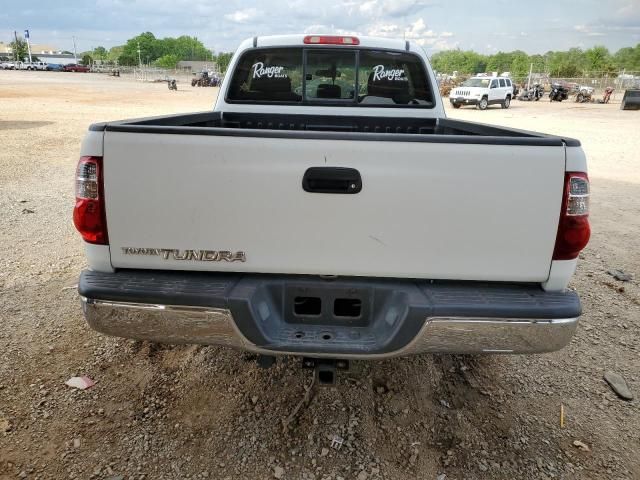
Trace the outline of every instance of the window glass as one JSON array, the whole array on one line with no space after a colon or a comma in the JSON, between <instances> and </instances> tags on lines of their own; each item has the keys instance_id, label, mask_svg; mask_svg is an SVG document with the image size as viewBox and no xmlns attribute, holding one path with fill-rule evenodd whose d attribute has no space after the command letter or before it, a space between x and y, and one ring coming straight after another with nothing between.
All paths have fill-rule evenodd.
<instances>
[{"instance_id":1,"label":"window glass","mask_svg":"<svg viewBox=\"0 0 640 480\"><path fill-rule=\"evenodd\" d=\"M413 55L399 52L375 51L360 51L358 103L365 105L431 105L433 100L424 68L419 58Z\"/></svg>"},{"instance_id":2,"label":"window glass","mask_svg":"<svg viewBox=\"0 0 640 480\"><path fill-rule=\"evenodd\" d=\"M475 87L488 88L489 86L489 81L488 79L478 78L471 78L463 82L461 86L466 87Z\"/></svg>"},{"instance_id":3,"label":"window glass","mask_svg":"<svg viewBox=\"0 0 640 480\"><path fill-rule=\"evenodd\" d=\"M490 89L491 88L496 88L498 87L498 83L495 79L491 81Z\"/></svg>"},{"instance_id":4,"label":"window glass","mask_svg":"<svg viewBox=\"0 0 640 480\"><path fill-rule=\"evenodd\" d=\"M356 87L356 60L355 51L336 51L308 50L307 55L305 94L307 100L353 100Z\"/></svg>"},{"instance_id":5,"label":"window glass","mask_svg":"<svg viewBox=\"0 0 640 480\"><path fill-rule=\"evenodd\" d=\"M512 86L511 81L510 79L506 79L506 83L507 87L508 87Z\"/></svg>"},{"instance_id":6,"label":"window glass","mask_svg":"<svg viewBox=\"0 0 640 480\"><path fill-rule=\"evenodd\" d=\"M499 79L500 87L505 87L506 85L506 83L504 79Z\"/></svg>"},{"instance_id":7,"label":"window glass","mask_svg":"<svg viewBox=\"0 0 640 480\"><path fill-rule=\"evenodd\" d=\"M227 97L227 101L252 103L271 102L282 104L307 102L317 104L323 102L329 105L342 104L356 106L404 106L433 108L434 100L424 65L418 56L410 53L373 50L306 48L285 47L279 48L249 50L240 58L231 77ZM303 58L307 59L303 70Z\"/></svg>"},{"instance_id":8,"label":"window glass","mask_svg":"<svg viewBox=\"0 0 640 480\"><path fill-rule=\"evenodd\" d=\"M249 51L245 54L237 65L229 89L228 98L233 101L271 102L302 102L302 49L270 49Z\"/></svg>"}]
</instances>

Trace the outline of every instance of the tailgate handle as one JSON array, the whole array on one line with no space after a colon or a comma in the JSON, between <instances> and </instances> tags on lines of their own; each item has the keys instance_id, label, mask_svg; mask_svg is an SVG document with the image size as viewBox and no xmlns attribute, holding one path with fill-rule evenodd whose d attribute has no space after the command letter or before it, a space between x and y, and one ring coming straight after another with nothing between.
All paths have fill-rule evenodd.
<instances>
[{"instance_id":1,"label":"tailgate handle","mask_svg":"<svg viewBox=\"0 0 640 480\"><path fill-rule=\"evenodd\" d=\"M354 194L359 193L362 189L362 181L361 176L358 170L352 168L340 167L312 167L307 169L303 177L302 184L303 189L307 192L316 193L341 194Z\"/></svg>"}]
</instances>

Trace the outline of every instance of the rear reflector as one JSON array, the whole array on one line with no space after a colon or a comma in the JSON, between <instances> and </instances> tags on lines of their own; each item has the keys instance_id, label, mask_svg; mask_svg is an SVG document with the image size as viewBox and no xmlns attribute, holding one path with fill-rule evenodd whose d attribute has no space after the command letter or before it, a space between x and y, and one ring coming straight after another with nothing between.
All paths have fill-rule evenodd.
<instances>
[{"instance_id":1,"label":"rear reflector","mask_svg":"<svg viewBox=\"0 0 640 480\"><path fill-rule=\"evenodd\" d=\"M102 157L87 157L80 157L76 172L75 194L76 200L73 215L74 224L85 242L96 244L108 244L104 198L102 163Z\"/></svg>"},{"instance_id":2,"label":"rear reflector","mask_svg":"<svg viewBox=\"0 0 640 480\"><path fill-rule=\"evenodd\" d=\"M590 194L589 181L586 173L578 172L566 172L565 177L565 183L562 203L562 207L553 257L553 260L570 260L576 258L581 250L585 248L590 238L589 211L589 198Z\"/></svg>"},{"instance_id":3,"label":"rear reflector","mask_svg":"<svg viewBox=\"0 0 640 480\"><path fill-rule=\"evenodd\" d=\"M359 45L359 38L352 36L312 36L314 35L304 37L304 44L318 44L341 45Z\"/></svg>"}]
</instances>

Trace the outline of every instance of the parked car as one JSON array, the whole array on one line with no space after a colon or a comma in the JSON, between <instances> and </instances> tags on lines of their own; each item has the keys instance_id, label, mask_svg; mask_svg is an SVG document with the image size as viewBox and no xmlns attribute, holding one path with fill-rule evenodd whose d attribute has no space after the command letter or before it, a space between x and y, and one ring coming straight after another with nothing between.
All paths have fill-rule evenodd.
<instances>
[{"instance_id":1,"label":"parked car","mask_svg":"<svg viewBox=\"0 0 640 480\"><path fill-rule=\"evenodd\" d=\"M15 69L15 63L10 61L7 61L0 63L0 68L6 70L11 70Z\"/></svg>"},{"instance_id":2,"label":"parked car","mask_svg":"<svg viewBox=\"0 0 640 480\"><path fill-rule=\"evenodd\" d=\"M287 35L250 38L241 44L232 59L213 111L93 124L84 139L76 174L75 225L83 240L89 268L81 273L78 287L84 315L92 329L111 335L158 342L226 345L265 356L298 355L311 360L322 358L323 382L329 383L339 359L376 359L422 353L531 353L555 351L569 343L582 311L577 293L567 287L589 237L589 185L585 155L578 140L447 118L427 56L416 42L348 36Z\"/></svg>"},{"instance_id":3,"label":"parked car","mask_svg":"<svg viewBox=\"0 0 640 480\"><path fill-rule=\"evenodd\" d=\"M16 69L25 70L39 70L43 71L47 69L47 62L36 61L34 62L20 62L16 65Z\"/></svg>"},{"instance_id":4,"label":"parked car","mask_svg":"<svg viewBox=\"0 0 640 480\"><path fill-rule=\"evenodd\" d=\"M64 70L64 66L61 64L53 64L49 63L47 69L47 70L52 71L62 71Z\"/></svg>"},{"instance_id":5,"label":"parked car","mask_svg":"<svg viewBox=\"0 0 640 480\"><path fill-rule=\"evenodd\" d=\"M63 71L68 72L81 72L88 73L90 70L90 68L86 66L77 64L68 64L63 66Z\"/></svg>"},{"instance_id":6,"label":"parked car","mask_svg":"<svg viewBox=\"0 0 640 480\"><path fill-rule=\"evenodd\" d=\"M48 70L48 63L46 62L38 61L36 62L32 62L32 65L33 69L37 70L44 71Z\"/></svg>"},{"instance_id":7,"label":"parked car","mask_svg":"<svg viewBox=\"0 0 640 480\"><path fill-rule=\"evenodd\" d=\"M506 77L487 77L479 76L470 78L449 93L450 102L455 109L465 105L472 105L476 106L481 110L485 110L489 105L496 104L500 104L502 108L509 108L513 95L513 85L511 79Z\"/></svg>"}]
</instances>

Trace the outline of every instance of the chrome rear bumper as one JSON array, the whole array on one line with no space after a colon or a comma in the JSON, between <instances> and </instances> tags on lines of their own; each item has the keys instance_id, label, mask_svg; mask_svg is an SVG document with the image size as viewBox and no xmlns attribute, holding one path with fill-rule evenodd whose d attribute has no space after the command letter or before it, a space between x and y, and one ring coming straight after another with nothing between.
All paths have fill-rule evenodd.
<instances>
[{"instance_id":1,"label":"chrome rear bumper","mask_svg":"<svg viewBox=\"0 0 640 480\"><path fill-rule=\"evenodd\" d=\"M266 355L302 355L310 357L334 357L358 359L377 359L426 353L540 353L558 350L568 344L577 326L578 318L547 319L460 317L428 317L413 339L401 348L384 353L344 352L339 355L315 351L287 351L281 348L274 350L256 345L245 337L237 326L230 309L195 306L180 306L100 300L81 296L83 312L90 326L101 333L114 336L172 344L197 344L220 345ZM321 338L313 338L312 342L319 342ZM291 331L292 336L300 332Z\"/></svg>"}]
</instances>

